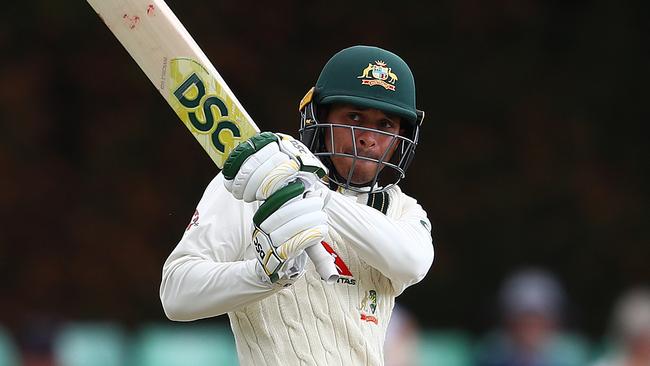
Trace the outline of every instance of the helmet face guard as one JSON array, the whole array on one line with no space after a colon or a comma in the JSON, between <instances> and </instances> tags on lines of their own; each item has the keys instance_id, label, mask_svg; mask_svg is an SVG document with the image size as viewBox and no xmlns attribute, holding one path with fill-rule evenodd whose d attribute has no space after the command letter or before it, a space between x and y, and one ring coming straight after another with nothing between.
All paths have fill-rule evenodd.
<instances>
[{"instance_id":1,"label":"helmet face guard","mask_svg":"<svg viewBox=\"0 0 650 366\"><path fill-rule=\"evenodd\" d=\"M368 46L353 46L338 52L324 66L314 88L309 91L300 103L301 122L300 133L301 141L330 168L330 181L343 188L361 192L382 191L398 183L405 175L406 170L413 159L424 114L415 108L415 83L413 75L406 62L397 55L384 49ZM388 114L400 117L401 134L336 123L338 121L327 121L327 107L334 104L346 104L368 109L376 109ZM382 143L389 141L386 151L381 152L381 156L365 156L359 153L357 144L359 134L375 133ZM372 178L368 176L368 163L376 165ZM335 164L340 166L343 160L346 171L337 171ZM341 144L349 150L341 152ZM363 168L362 174L355 176Z\"/></svg>"},{"instance_id":2,"label":"helmet face guard","mask_svg":"<svg viewBox=\"0 0 650 366\"><path fill-rule=\"evenodd\" d=\"M364 127L331 123L327 121L322 122L317 119L315 103L309 102L301 111L301 118L300 139L330 170L329 178L330 182L342 188L354 191L367 193L384 191L396 184L406 176L406 171L413 159L419 136L419 128L425 113L418 110L418 120L414 126L409 125L404 128L405 134L401 135ZM366 156L357 150L357 143L359 134L364 132L371 132L379 138L390 140L385 151L379 156ZM353 182L355 172L361 162L369 162L375 164L375 172L367 182ZM349 159L349 172L339 172L334 165L334 160L340 160ZM337 144L344 144L352 147L352 152L342 152L337 148ZM341 135L349 141L341 141ZM339 139L335 140L335 130Z\"/></svg>"}]
</instances>

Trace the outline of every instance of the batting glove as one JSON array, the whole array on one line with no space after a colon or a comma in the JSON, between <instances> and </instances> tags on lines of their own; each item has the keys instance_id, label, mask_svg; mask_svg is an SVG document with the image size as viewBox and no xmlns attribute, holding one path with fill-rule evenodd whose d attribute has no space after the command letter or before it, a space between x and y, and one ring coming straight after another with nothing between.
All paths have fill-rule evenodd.
<instances>
[{"instance_id":1,"label":"batting glove","mask_svg":"<svg viewBox=\"0 0 650 366\"><path fill-rule=\"evenodd\" d=\"M237 146L230 154L224 165L223 171L225 188L236 198L249 202L257 200L265 200L275 192L298 178L307 184L310 191L317 191L316 184L327 175L327 169L322 163L304 144L288 135L264 132L250 138Z\"/></svg>"},{"instance_id":2,"label":"batting glove","mask_svg":"<svg viewBox=\"0 0 650 366\"><path fill-rule=\"evenodd\" d=\"M287 287L303 274L306 261L305 249L321 242L328 233L327 216L322 210L324 203L323 197L318 196L306 197L305 187L302 181L298 180L287 185L271 195L259 208L253 218L254 228L252 239L258 262L257 271L263 281L273 286Z\"/></svg>"}]
</instances>

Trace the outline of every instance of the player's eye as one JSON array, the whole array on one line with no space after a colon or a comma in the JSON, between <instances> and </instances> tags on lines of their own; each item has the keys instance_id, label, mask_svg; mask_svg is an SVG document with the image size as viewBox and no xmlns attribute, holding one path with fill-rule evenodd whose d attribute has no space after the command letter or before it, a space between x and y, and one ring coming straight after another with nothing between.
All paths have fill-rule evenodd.
<instances>
[{"instance_id":1,"label":"player's eye","mask_svg":"<svg viewBox=\"0 0 650 366\"><path fill-rule=\"evenodd\" d=\"M359 113L353 112L349 112L348 114L348 118L352 121L359 122L361 119L361 117Z\"/></svg>"},{"instance_id":2,"label":"player's eye","mask_svg":"<svg viewBox=\"0 0 650 366\"><path fill-rule=\"evenodd\" d=\"M394 123L395 122L385 119L381 121L380 125L382 129L384 129L388 130L393 129L395 125Z\"/></svg>"}]
</instances>

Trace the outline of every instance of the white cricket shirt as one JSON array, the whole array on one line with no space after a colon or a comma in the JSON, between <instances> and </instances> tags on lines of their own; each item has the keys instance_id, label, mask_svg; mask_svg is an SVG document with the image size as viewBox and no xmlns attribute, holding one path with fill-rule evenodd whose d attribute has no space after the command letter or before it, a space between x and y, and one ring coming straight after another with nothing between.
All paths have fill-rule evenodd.
<instances>
[{"instance_id":1,"label":"white cricket shirt","mask_svg":"<svg viewBox=\"0 0 650 366\"><path fill-rule=\"evenodd\" d=\"M335 258L340 277L337 283L328 285L320 278L309 261L306 274L289 287L279 290L270 288L260 280L255 270L256 254L251 245L252 218L259 204L237 201L224 187L221 172L208 186L184 235L164 264L160 296L167 316L172 320L185 321L228 314L236 342L241 365L383 365L383 345L395 298L407 287L422 280L431 266L434 254L429 221L425 212L418 203L395 186L382 195L383 201L374 202L374 208L367 205L369 195L350 192L333 192L325 209L330 227L324 246Z\"/></svg>"}]
</instances>

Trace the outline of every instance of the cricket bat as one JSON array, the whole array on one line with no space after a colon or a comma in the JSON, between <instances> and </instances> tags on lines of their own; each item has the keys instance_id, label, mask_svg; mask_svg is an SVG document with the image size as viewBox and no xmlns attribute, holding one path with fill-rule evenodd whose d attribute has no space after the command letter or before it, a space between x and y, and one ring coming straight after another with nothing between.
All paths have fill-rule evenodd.
<instances>
[{"instance_id":1,"label":"cricket bat","mask_svg":"<svg viewBox=\"0 0 650 366\"><path fill-rule=\"evenodd\" d=\"M230 152L239 143L258 133L259 129L209 60L182 24L163 0L88 0L88 2L148 77L220 170ZM321 278L329 283L336 281L339 277L332 257L322 245L314 245L306 250Z\"/></svg>"}]
</instances>

